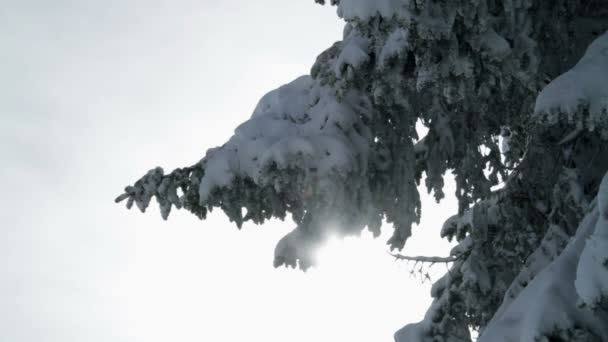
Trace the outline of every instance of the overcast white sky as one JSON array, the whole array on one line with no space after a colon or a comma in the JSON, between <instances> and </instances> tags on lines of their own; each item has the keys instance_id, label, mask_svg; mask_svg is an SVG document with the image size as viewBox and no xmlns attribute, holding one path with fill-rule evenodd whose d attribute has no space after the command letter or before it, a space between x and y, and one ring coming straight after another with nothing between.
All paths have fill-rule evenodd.
<instances>
[{"instance_id":1,"label":"overcast white sky","mask_svg":"<svg viewBox=\"0 0 608 342\"><path fill-rule=\"evenodd\" d=\"M294 224L274 222L261 227L247 226L240 232L218 212L205 221L177 211L164 223L154 206L144 215L112 203L123 187L157 164L169 169L194 163L203 156L207 148L223 144L238 124L248 118L262 94L308 72L317 55L341 36L342 24L335 15L335 8L317 6L312 0L211 1L207 0L38 0L4 0L0 8L0 177L2 192L0 203L0 342L59 342L262 341L267 342L392 341L392 334L403 325L421 318L430 301L428 285L409 275L411 267L394 261L386 252L386 236L374 241L370 237L330 243L321 253L321 266L306 273L272 267L274 245ZM406 254L447 255L448 245L437 236L442 220L455 211L453 200L438 208L425 198L423 212L425 219L407 246ZM434 272L445 272L444 266L434 266Z\"/></svg>"}]
</instances>

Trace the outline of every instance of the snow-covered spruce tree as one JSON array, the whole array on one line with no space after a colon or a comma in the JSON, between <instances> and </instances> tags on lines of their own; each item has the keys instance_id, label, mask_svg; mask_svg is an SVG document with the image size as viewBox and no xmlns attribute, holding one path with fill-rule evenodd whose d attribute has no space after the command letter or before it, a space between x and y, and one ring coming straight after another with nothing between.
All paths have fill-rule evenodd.
<instances>
[{"instance_id":1,"label":"snow-covered spruce tree","mask_svg":"<svg viewBox=\"0 0 608 342\"><path fill-rule=\"evenodd\" d=\"M344 37L319 56L309 76L303 76L263 96L250 119L237 128L233 137L221 147L210 149L199 163L165 174L161 168L153 169L116 199L145 210L155 196L166 219L172 207L187 209L203 220L211 208L220 207L239 228L245 220L260 224L271 217L285 218L289 213L297 227L279 242L275 251L275 264L306 268L313 262L311 252L328 234L356 234L366 228L378 236L383 219L393 226L393 234L388 243L392 249L402 249L421 213L418 189L421 180L438 201L443 198L444 174L449 171L455 176L460 210L443 225L442 236L459 242L447 260L454 261L449 272L432 286L434 301L422 322L404 327L394 335L397 341L470 341L470 328L480 330L480 341L608 341L608 178L603 176L608 169L608 32L608 0L333 0L345 22ZM417 136L416 123L422 123L429 131L424 137Z\"/></svg>"}]
</instances>

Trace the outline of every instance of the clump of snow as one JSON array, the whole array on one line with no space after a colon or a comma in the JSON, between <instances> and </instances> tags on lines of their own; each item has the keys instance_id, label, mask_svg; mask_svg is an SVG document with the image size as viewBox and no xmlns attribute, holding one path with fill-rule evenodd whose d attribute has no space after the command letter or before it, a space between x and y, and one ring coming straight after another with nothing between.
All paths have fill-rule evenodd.
<instances>
[{"instance_id":1,"label":"clump of snow","mask_svg":"<svg viewBox=\"0 0 608 342\"><path fill-rule=\"evenodd\" d=\"M388 37L380 53L378 60L378 64L379 68L383 68L389 59L403 54L407 50L408 44L409 33L405 29L399 28L391 33Z\"/></svg>"},{"instance_id":2,"label":"clump of snow","mask_svg":"<svg viewBox=\"0 0 608 342\"><path fill-rule=\"evenodd\" d=\"M595 231L587 241L584 249L578 264L575 283L578 294L586 305L592 308L600 306L602 302L608 300L608 222L605 218L601 218Z\"/></svg>"},{"instance_id":3,"label":"clump of snow","mask_svg":"<svg viewBox=\"0 0 608 342\"><path fill-rule=\"evenodd\" d=\"M490 27L481 37L481 44L485 51L491 56L499 60L503 59L511 52L511 48L509 44L504 37L500 36L497 32Z\"/></svg>"},{"instance_id":4,"label":"clump of snow","mask_svg":"<svg viewBox=\"0 0 608 342\"><path fill-rule=\"evenodd\" d=\"M290 267L295 268L299 261L299 265L303 270L314 263L313 256L313 250L312 246L316 243L311 238L311 236L304 233L304 231L297 229L295 229L283 237L276 245L274 253L274 266L277 267L283 265Z\"/></svg>"},{"instance_id":5,"label":"clump of snow","mask_svg":"<svg viewBox=\"0 0 608 342\"><path fill-rule=\"evenodd\" d=\"M467 209L463 215L454 215L449 218L445 221L443 225L440 233L441 237L447 237L451 239L455 236L464 236L472 221L472 209ZM454 247L457 248L458 246Z\"/></svg>"},{"instance_id":6,"label":"clump of snow","mask_svg":"<svg viewBox=\"0 0 608 342\"><path fill-rule=\"evenodd\" d=\"M214 188L229 186L235 176L252 179L258 185L272 184L273 177L262 178L269 173L263 171L271 166L281 170L292 168L311 171L318 180L332 175L344 177L353 172L364 173L367 166L367 158L369 137L360 122L361 115L371 115L371 105L362 95L348 93L339 101L331 89L320 85L309 76L304 76L269 93L261 99L250 119L238 127L229 141L221 147L210 150L205 158L205 173L200 182L199 189L200 203L204 205Z\"/></svg>"},{"instance_id":7,"label":"clump of snow","mask_svg":"<svg viewBox=\"0 0 608 342\"><path fill-rule=\"evenodd\" d=\"M553 124L565 117L570 123L577 122L590 130L600 127L606 129L608 125L608 78L608 33L604 33L591 44L582 58L572 69L558 77L543 89L537 99L534 111L536 119ZM588 117L581 119L574 115L582 108L588 109Z\"/></svg>"},{"instance_id":8,"label":"clump of snow","mask_svg":"<svg viewBox=\"0 0 608 342\"><path fill-rule=\"evenodd\" d=\"M305 76L297 78L289 83L278 88L264 95L259 101L252 114L252 118L277 112L286 114L292 116L299 115L298 110L314 105L315 94L310 92L319 92L313 85L312 78Z\"/></svg>"},{"instance_id":9,"label":"clump of snow","mask_svg":"<svg viewBox=\"0 0 608 342\"><path fill-rule=\"evenodd\" d=\"M200 184L199 193L206 198L215 187L220 187L228 185L233 180L235 175L233 171L234 167L234 162L233 155L236 151L233 149L229 151L220 151L216 148L208 150L208 155L213 156L208 159L213 160L213 163L208 163L205 172L205 181Z\"/></svg>"},{"instance_id":10,"label":"clump of snow","mask_svg":"<svg viewBox=\"0 0 608 342\"><path fill-rule=\"evenodd\" d=\"M511 146L512 134L511 130L507 127L501 127L500 142L500 149L502 154L506 154L510 152L512 148Z\"/></svg>"},{"instance_id":11,"label":"clump of snow","mask_svg":"<svg viewBox=\"0 0 608 342\"><path fill-rule=\"evenodd\" d=\"M370 57L367 52L370 44L369 40L357 34L349 34L343 43L342 49L334 66L334 71L337 77L341 78L345 69L349 66L356 69L364 63L368 61Z\"/></svg>"}]
</instances>

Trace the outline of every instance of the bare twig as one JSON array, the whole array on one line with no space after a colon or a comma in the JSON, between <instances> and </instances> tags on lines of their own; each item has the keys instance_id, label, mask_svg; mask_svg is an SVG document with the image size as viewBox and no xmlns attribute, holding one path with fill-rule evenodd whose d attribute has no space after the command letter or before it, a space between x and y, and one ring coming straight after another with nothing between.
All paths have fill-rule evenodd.
<instances>
[{"instance_id":1,"label":"bare twig","mask_svg":"<svg viewBox=\"0 0 608 342\"><path fill-rule=\"evenodd\" d=\"M407 256L396 254L389 253L390 255L399 260L403 260L429 263L433 264L438 263L449 263L454 262L460 259L460 255L456 256L443 257L431 256Z\"/></svg>"}]
</instances>

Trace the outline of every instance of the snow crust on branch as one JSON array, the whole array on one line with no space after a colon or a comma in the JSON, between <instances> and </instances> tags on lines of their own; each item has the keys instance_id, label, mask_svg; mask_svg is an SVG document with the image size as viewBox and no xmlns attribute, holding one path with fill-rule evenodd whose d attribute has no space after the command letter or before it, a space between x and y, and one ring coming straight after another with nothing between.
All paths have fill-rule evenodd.
<instances>
[{"instance_id":1,"label":"snow crust on branch","mask_svg":"<svg viewBox=\"0 0 608 342\"><path fill-rule=\"evenodd\" d=\"M298 169L305 170L307 181L324 181L328 178L337 177L344 179L352 173L364 174L368 163L369 143L369 133L361 123L361 116L368 117L372 115L371 103L361 94L349 93L339 101L330 88L320 85L309 76L303 76L265 95L257 106L251 118L237 128L232 138L220 148L210 150L205 158L205 173L200 184L200 204L204 205L212 191L218 188L230 186L235 176L248 178L260 186L271 185L279 192L289 185L279 183L273 174L265 171L272 168L279 170Z\"/></svg>"},{"instance_id":2,"label":"snow crust on branch","mask_svg":"<svg viewBox=\"0 0 608 342\"><path fill-rule=\"evenodd\" d=\"M608 33L604 33L590 44L582 58L572 69L561 75L546 86L540 93L535 104L534 117L545 124L556 124L559 120L564 120L572 124L579 124L589 130L597 129L608 139L608 81Z\"/></svg>"}]
</instances>

